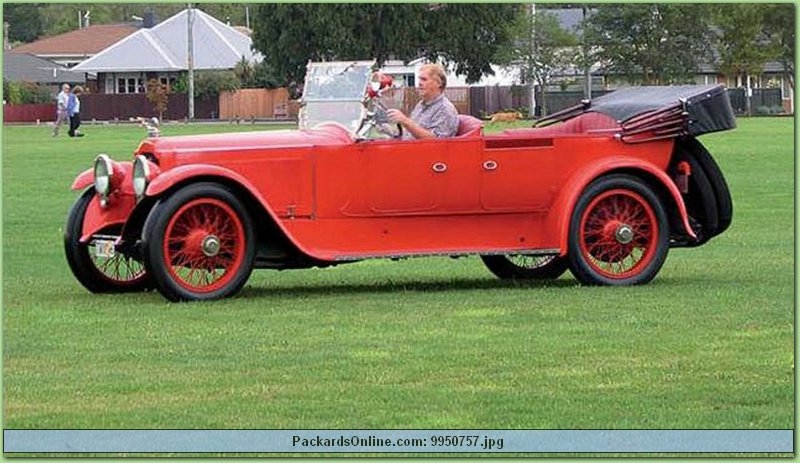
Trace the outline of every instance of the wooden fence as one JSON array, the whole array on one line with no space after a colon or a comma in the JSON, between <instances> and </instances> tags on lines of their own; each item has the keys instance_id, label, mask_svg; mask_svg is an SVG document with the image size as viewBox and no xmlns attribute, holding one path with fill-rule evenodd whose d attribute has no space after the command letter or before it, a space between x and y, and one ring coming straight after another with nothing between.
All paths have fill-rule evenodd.
<instances>
[{"instance_id":1,"label":"wooden fence","mask_svg":"<svg viewBox=\"0 0 800 463\"><path fill-rule=\"evenodd\" d=\"M289 118L289 92L284 88L278 89L242 89L236 92L223 92L219 98L219 119L225 119L280 118Z\"/></svg>"},{"instance_id":2,"label":"wooden fence","mask_svg":"<svg viewBox=\"0 0 800 463\"><path fill-rule=\"evenodd\" d=\"M25 104L19 105L5 104L3 107L3 118L4 122L41 122L54 121L56 117L56 112L55 105L45 104Z\"/></svg>"},{"instance_id":3,"label":"wooden fence","mask_svg":"<svg viewBox=\"0 0 800 463\"><path fill-rule=\"evenodd\" d=\"M296 120L299 104L290 98L286 89L243 89L232 93L225 92L216 100L195 100L195 118L212 120L261 119ZM446 95L454 104L460 113L484 118L498 111L526 109L530 103L530 93L528 88L519 86L493 86L489 87L455 87L445 89ZM81 118L86 121L94 119L103 121L126 120L130 118L158 116L144 94L123 95L101 94L83 94L81 98ZM55 120L55 105L4 105L4 122L45 122ZM578 103L584 98L582 92L549 92L546 99L546 113L550 114ZM781 108L780 89L754 89L751 105L755 114L759 108ZM182 94L170 94L168 108L163 117L167 120L184 120L188 113L188 97ZM400 100L407 115L420 99L415 88L405 88ZM743 89L730 89L729 93L733 107L739 113L744 113L745 99ZM597 97L607 92L594 92L592 96Z\"/></svg>"}]
</instances>

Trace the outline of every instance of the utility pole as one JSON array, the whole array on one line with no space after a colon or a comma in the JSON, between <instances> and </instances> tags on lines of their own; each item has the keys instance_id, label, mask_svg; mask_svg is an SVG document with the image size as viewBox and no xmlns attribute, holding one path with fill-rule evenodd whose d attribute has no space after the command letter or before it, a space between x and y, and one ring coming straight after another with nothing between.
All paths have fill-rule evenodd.
<instances>
[{"instance_id":1,"label":"utility pole","mask_svg":"<svg viewBox=\"0 0 800 463\"><path fill-rule=\"evenodd\" d=\"M194 96L194 74L193 51L193 21L192 4L188 2L187 15L187 35L188 48L187 57L188 79L188 119L193 121L195 117Z\"/></svg>"},{"instance_id":2,"label":"utility pole","mask_svg":"<svg viewBox=\"0 0 800 463\"><path fill-rule=\"evenodd\" d=\"M536 80L534 77L533 66L533 62L537 57L535 22L535 3L530 3L530 10L531 32L531 59L529 73L530 99L529 118L534 119L536 118Z\"/></svg>"},{"instance_id":3,"label":"utility pole","mask_svg":"<svg viewBox=\"0 0 800 463\"><path fill-rule=\"evenodd\" d=\"M591 64L589 61L589 44L587 43L585 26L582 33L582 39L584 74L584 79L585 83L584 90L584 99L588 100L592 100L592 87ZM587 8L585 4L581 6L582 12L583 23L585 24Z\"/></svg>"}]
</instances>

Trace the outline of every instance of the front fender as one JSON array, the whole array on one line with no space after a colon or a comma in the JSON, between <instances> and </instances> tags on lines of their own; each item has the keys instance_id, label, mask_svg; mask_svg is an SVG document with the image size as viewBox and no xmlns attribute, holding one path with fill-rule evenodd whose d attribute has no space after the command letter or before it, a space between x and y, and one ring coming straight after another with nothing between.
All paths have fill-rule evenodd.
<instances>
[{"instance_id":1,"label":"front fender","mask_svg":"<svg viewBox=\"0 0 800 463\"><path fill-rule=\"evenodd\" d=\"M94 177L93 168L89 168L78 175L73 182L71 186L71 190L82 190L94 184Z\"/></svg>"},{"instance_id":2,"label":"front fender","mask_svg":"<svg viewBox=\"0 0 800 463\"><path fill-rule=\"evenodd\" d=\"M314 255L288 231L271 206L257 188L243 176L234 171L216 165L198 164L192 164L171 169L160 174L150 183L146 191L146 197L157 197L172 187L185 181L200 177L214 177L226 179L239 185L248 191L263 208L272 219L274 223L289 240L301 251L309 255Z\"/></svg>"},{"instance_id":3,"label":"front fender","mask_svg":"<svg viewBox=\"0 0 800 463\"><path fill-rule=\"evenodd\" d=\"M582 168L579 173L570 178L553 204L547 217L548 228L556 233L559 238L559 247L562 256L566 254L568 247L570 221L575 207L582 193L591 182L600 177L611 172L624 170L628 172L635 171L643 172L659 181L662 186L669 192L676 205L686 233L694 239L698 239L690 224L686 207L680 192L675 184L663 170L652 164L641 160L623 156L606 158Z\"/></svg>"}]
</instances>

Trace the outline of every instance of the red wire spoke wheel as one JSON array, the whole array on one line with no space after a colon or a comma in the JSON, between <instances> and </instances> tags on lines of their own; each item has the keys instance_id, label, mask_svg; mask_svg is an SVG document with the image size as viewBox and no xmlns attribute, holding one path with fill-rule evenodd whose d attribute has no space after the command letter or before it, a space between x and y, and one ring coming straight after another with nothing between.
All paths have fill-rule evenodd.
<instances>
[{"instance_id":1,"label":"red wire spoke wheel","mask_svg":"<svg viewBox=\"0 0 800 463\"><path fill-rule=\"evenodd\" d=\"M132 257L119 254L107 258L91 254L92 261L100 276L105 279L108 283L118 285L121 287L128 286L136 286L139 281L144 278L146 273L144 265L139 261Z\"/></svg>"},{"instance_id":2,"label":"red wire spoke wheel","mask_svg":"<svg viewBox=\"0 0 800 463\"><path fill-rule=\"evenodd\" d=\"M541 280L556 279L562 275L568 268L568 259L556 255L482 255L481 258L488 270L500 279L531 280Z\"/></svg>"},{"instance_id":3,"label":"red wire spoke wheel","mask_svg":"<svg viewBox=\"0 0 800 463\"><path fill-rule=\"evenodd\" d=\"M65 228L64 242L66 257L71 270L78 281L91 292L100 293L113 293L142 291L152 286L150 277L141 261L134 257L120 252L109 252L101 253L96 249L103 243L111 243L119 233L122 226L101 230L87 243L80 242L85 217L88 206L95 197L95 190L91 188L85 191L76 201L69 214Z\"/></svg>"},{"instance_id":4,"label":"red wire spoke wheel","mask_svg":"<svg viewBox=\"0 0 800 463\"><path fill-rule=\"evenodd\" d=\"M219 289L230 283L235 276L235 270L243 263L245 235L244 228L241 220L230 206L219 200L211 198L201 198L189 202L180 208L172 217L166 228L163 252L169 265L168 270L175 281L189 291L204 292L211 292Z\"/></svg>"},{"instance_id":5,"label":"red wire spoke wheel","mask_svg":"<svg viewBox=\"0 0 800 463\"><path fill-rule=\"evenodd\" d=\"M198 183L183 188L166 198L153 209L144 233L144 245L147 265L155 277L158 289L167 298L174 301L217 299L230 296L239 291L249 277L252 270L255 248L252 222L245 208L233 193L223 186L211 183Z\"/></svg>"},{"instance_id":6,"label":"red wire spoke wheel","mask_svg":"<svg viewBox=\"0 0 800 463\"><path fill-rule=\"evenodd\" d=\"M589 186L579 200L573 213L570 231L570 258L572 271L581 282L587 284L625 285L646 283L653 279L662 266L668 251L668 224L665 212L660 200L647 185L637 178L626 175L614 175L600 179Z\"/></svg>"}]
</instances>

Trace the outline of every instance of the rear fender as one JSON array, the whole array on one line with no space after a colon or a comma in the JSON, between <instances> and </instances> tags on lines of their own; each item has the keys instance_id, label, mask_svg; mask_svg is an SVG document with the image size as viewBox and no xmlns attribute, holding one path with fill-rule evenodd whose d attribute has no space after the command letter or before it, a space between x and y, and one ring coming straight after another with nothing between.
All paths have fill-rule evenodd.
<instances>
[{"instance_id":1,"label":"rear fender","mask_svg":"<svg viewBox=\"0 0 800 463\"><path fill-rule=\"evenodd\" d=\"M686 207L680 192L674 183L664 171L652 164L622 156L618 156L604 159L588 166L570 179L562 189L560 194L554 202L547 219L548 229L555 233L559 238L559 248L562 256L566 255L568 246L570 221L574 208L582 193L591 182L604 175L616 171L623 171L631 173L642 172L659 182L672 198L677 208L682 225L686 234L694 239L697 237L690 224Z\"/></svg>"}]
</instances>

